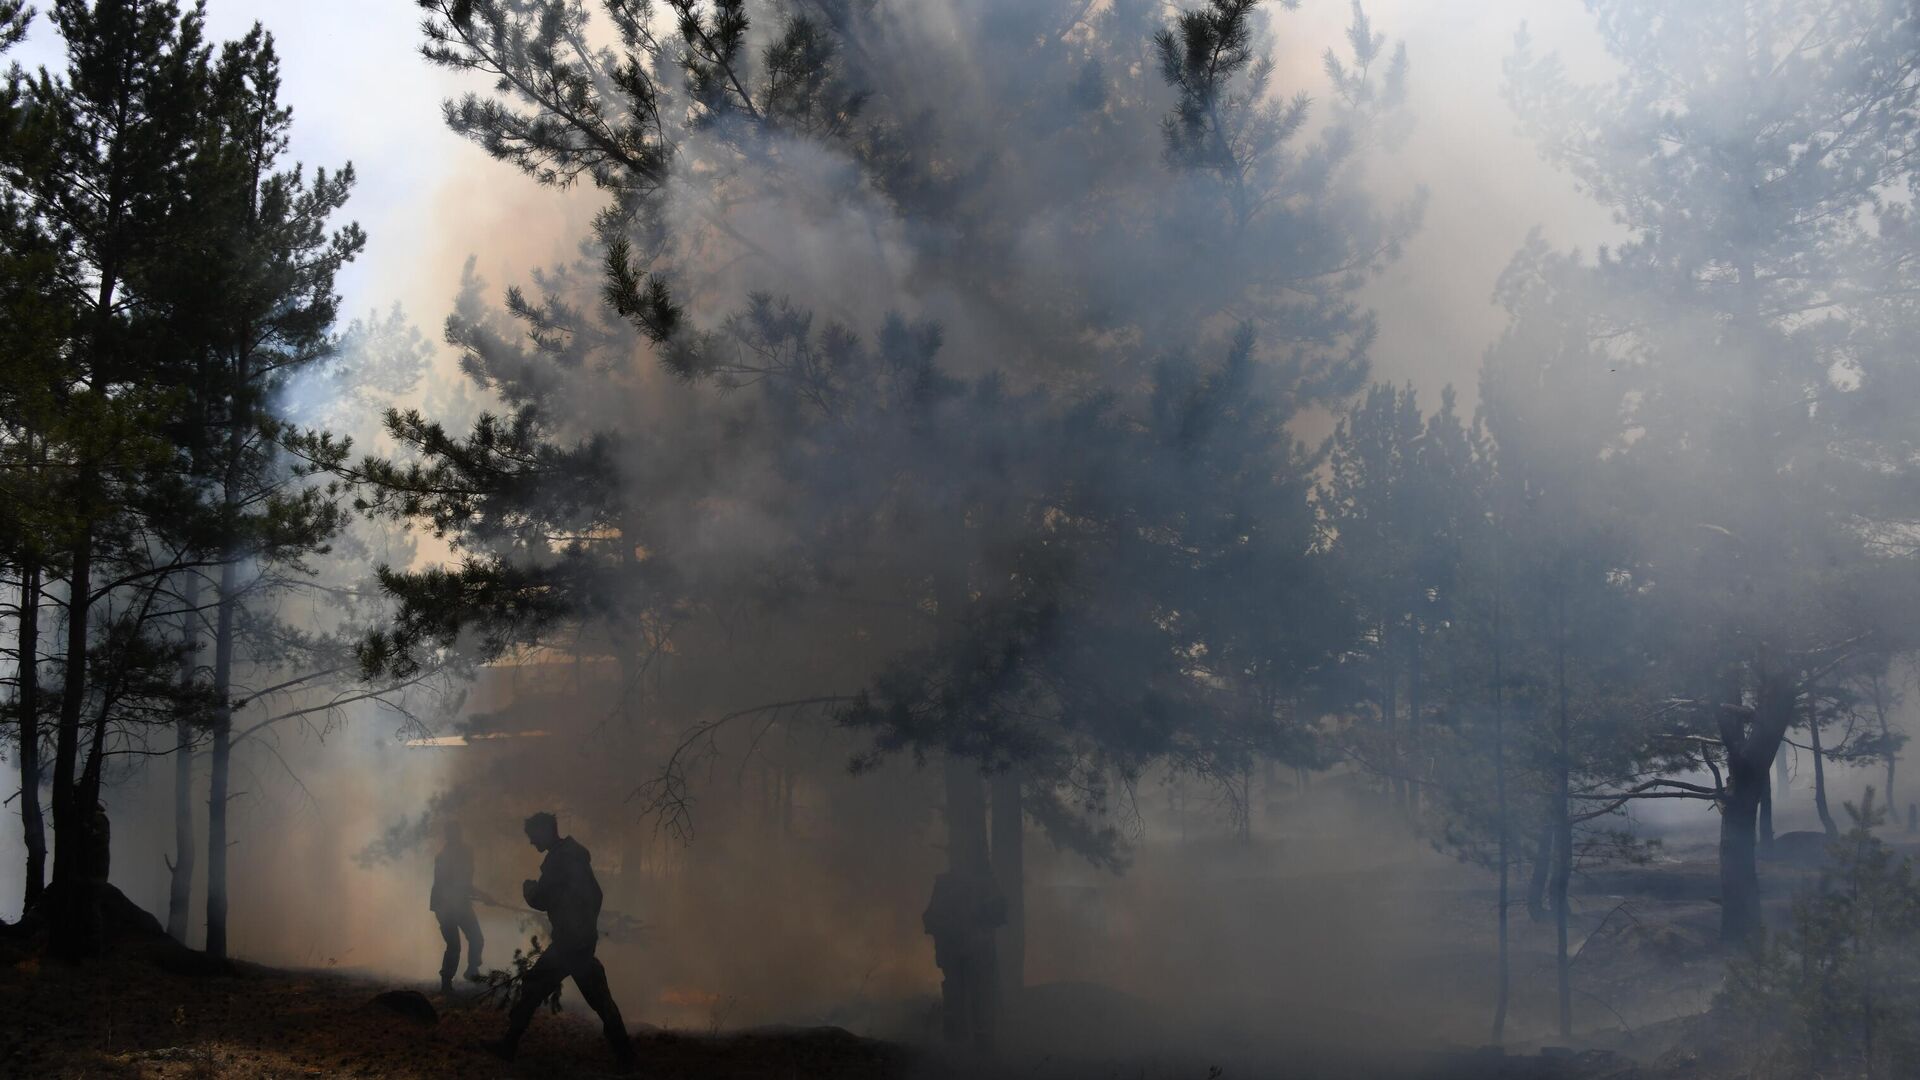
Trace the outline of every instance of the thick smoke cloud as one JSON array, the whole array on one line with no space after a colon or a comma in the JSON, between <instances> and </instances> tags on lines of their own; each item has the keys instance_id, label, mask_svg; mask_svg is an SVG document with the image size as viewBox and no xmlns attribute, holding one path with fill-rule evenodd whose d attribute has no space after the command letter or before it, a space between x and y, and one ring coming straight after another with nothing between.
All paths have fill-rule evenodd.
<instances>
[{"instance_id":1,"label":"thick smoke cloud","mask_svg":"<svg viewBox=\"0 0 1920 1080\"><path fill-rule=\"evenodd\" d=\"M480 411L532 404L559 443L605 436L631 520L582 523L628 537L636 585L562 637L483 672L467 697L423 703L419 714L446 745L407 745L391 713L355 708L326 741L295 733L245 756L252 811L236 836L235 951L264 960L425 976L439 948L425 909L427 867L440 822L459 819L478 852L481 887L510 902L538 860L518 832L524 814L550 808L594 853L611 909L637 922L607 944L608 965L631 1017L694 1026L819 1019L883 1034L924 1035L937 976L918 918L929 878L945 864L938 771L906 751L855 777L846 768L873 740L833 723L834 710L929 637L923 612L874 613L892 584L957 562L1008 566L1032 521L942 522L934 512L984 489L1022 492L1071 478L1096 485L1090 503L1182 488L1191 476L1170 468L1117 481L1076 458L1107 443L1062 444L1057 418L1090 401L1143 425L1156 406L1156 365L1177 354L1210 373L1246 322L1265 365L1260 389L1302 443L1290 492L1320 475L1313 449L1362 368L1325 373L1364 356L1376 377L1481 404L1480 368L1540 351L1529 326L1511 328L1495 289L1536 226L1556 251L1618 242L1621 227L1536 154L1501 94L1500 67L1522 19L1584 79L1611 75L1577 5L1374 3L1366 12L1389 43L1368 74L1376 103L1343 102L1320 57L1347 51L1348 7L1325 2L1263 12L1258 40L1276 61L1265 101L1310 96L1300 132L1275 161L1276 210L1256 243L1231 244L1219 179L1168 165L1160 122L1174 104L1150 46L1169 9L1139 0L1067 5L1005 0L888 5L844 44L873 132L755 137L722 122L682 127L662 199L620 227L670 285L723 377L686 381L657 362L659 349L600 303L599 192L544 188L458 143L456 176L420 176L428 240L409 280L362 286L430 324L449 310L448 336L419 381L380 396L462 430ZM1421 1031L1478 1032L1481 1010L1435 1005L1411 887L1446 874L1362 791L1280 770L1235 779L1153 765L1106 790L1090 791L1100 752L1074 731L1035 815L1029 885L1030 982L1105 982L1209 1033L1290 1009L1323 1035L1365 1037L1382 985L1406 985L1393 1010ZM764 392L768 381L821 362L837 343L874 400L902 386L901 366L929 356L968 388L939 417L975 424L966 401L1010 401L966 441L930 451L903 427L805 422L806 394ZM1608 451L1575 438L1637 404L1587 357L1489 404L1528 415L1544 441L1571 454ZM368 563L427 566L451 554L443 540L369 524L329 579L355 582ZM384 451L392 442L337 403L382 354L350 340L339 381L300 387L317 417ZM167 803L154 771L115 790L116 823ZM492 962L500 962L534 927L517 912L485 909ZM114 838L140 860L168 847L162 813ZM164 865L134 866L122 886L148 906L165 894ZM1284 851L1227 849L1224 838L1246 823ZM1385 101L1395 47L1405 44L1404 103ZM846 535L879 507L892 514L884 534ZM1875 778L1842 774L1834 799ZM1605 402L1565 416L1545 405ZM1655 827L1685 811L1640 812ZM1677 551L1693 536L1645 538ZM756 52L780 23L757 24ZM1330 927L1303 946L1297 928ZM428 95L473 89L449 79Z\"/></svg>"}]
</instances>

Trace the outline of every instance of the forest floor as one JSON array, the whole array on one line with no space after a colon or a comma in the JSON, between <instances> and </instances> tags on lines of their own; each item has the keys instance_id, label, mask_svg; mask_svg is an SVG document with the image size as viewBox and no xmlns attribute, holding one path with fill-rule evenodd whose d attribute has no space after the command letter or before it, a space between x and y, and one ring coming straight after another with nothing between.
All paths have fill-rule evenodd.
<instances>
[{"instance_id":1,"label":"forest floor","mask_svg":"<svg viewBox=\"0 0 1920 1080\"><path fill-rule=\"evenodd\" d=\"M431 1023L372 1002L394 985L328 972L285 971L240 963L217 975L177 970L153 950L134 948L77 969L14 951L0 977L0 1076L191 1080L314 1077L425 1078L587 1077L615 1075L597 1028L578 1006L538 1019L514 1065L496 1061L478 1046L502 1028L502 1014L461 994L452 1001L427 993L437 1015ZM1448 1055L1372 1056L1367 1064L1315 1054L1290 1057L1282 1073L1243 1067L1214 1072L1202 1059L1166 1054L1123 1063L1024 1058L993 1067L860 1037L835 1028L771 1028L711 1036L642 1029L635 1034L639 1076L665 1079L792 1080L803 1078L938 1080L993 1076L1087 1080L1201 1080L1242 1076L1392 1076L1432 1080L1474 1077L1597 1079L1647 1076L1622 1058Z\"/></svg>"},{"instance_id":2,"label":"forest floor","mask_svg":"<svg viewBox=\"0 0 1920 1080\"><path fill-rule=\"evenodd\" d=\"M448 1000L430 986L411 987L328 971L290 971L241 963L210 973L189 954L154 942L122 946L109 958L74 968L10 943L0 946L0 1077L116 1077L128 1080L261 1080L294 1077L445 1078L600 1076L615 1074L599 1031L574 998L560 1016L541 1014L512 1066L495 1060L478 1046L505 1026L502 1014L463 989ZM1635 1070L1627 1059L1595 1051L1580 1057L1377 1049L1365 1053L1334 1047L1262 1055L1259 1066L1240 1053L1216 1074L1205 1051L1120 1052L1081 1059L1018 1051L994 1067L829 1028L771 1028L716 1034L670 1032L640 1026L634 1038L642 1076L656 1078L947 1080L992 1076L1080 1080L1193 1080L1246 1076L1458 1078L1618 1078L1663 1075ZM396 989L415 990L434 1007L432 1022L374 1003L377 995ZM1036 992L1039 1010L1086 1008L1090 995L1060 986Z\"/></svg>"},{"instance_id":3,"label":"forest floor","mask_svg":"<svg viewBox=\"0 0 1920 1080\"><path fill-rule=\"evenodd\" d=\"M1561 1080L1724 1080L1751 1075L1737 1059L1716 1048L1711 1003L1725 967L1714 937L1717 887L1710 850L1678 844L1655 863L1582 874L1570 937L1575 956L1576 1032L1568 1047L1553 1046L1553 926L1514 912L1514 1003L1506 1053L1475 1048L1490 1000L1490 893L1483 878L1441 868L1383 878L1372 872L1340 871L1206 884L1222 900L1208 919L1247 946L1236 955L1209 954L1166 1001L1090 984L1058 983L1029 988L1005 1034L1006 1054L995 1066L923 1048L905 1024L849 1022L861 1035L834 1027L786 1027L724 1032L671 1031L635 1024L638 1075L655 1078L948 1080L989 1076L1040 1080L1234 1080L1239 1077ZM242 963L216 967L158 935L156 927L114 947L109 958L77 967L42 958L33 942L0 934L0 1076L263 1080L270 1077L485 1078L613 1075L610 1054L571 988L562 1014L538 1016L515 1065L496 1061L478 1044L501 1033L505 1017L464 987L447 999L434 986L333 971L286 970ZM1765 871L1770 915L1780 919L1794 887L1812 868L1776 866ZM374 1003L376 995L413 990L433 1008L431 1022ZM1170 955L1185 950L1192 926L1160 924L1158 948ZM903 1003L898 1015L930 1013L932 1002Z\"/></svg>"}]
</instances>

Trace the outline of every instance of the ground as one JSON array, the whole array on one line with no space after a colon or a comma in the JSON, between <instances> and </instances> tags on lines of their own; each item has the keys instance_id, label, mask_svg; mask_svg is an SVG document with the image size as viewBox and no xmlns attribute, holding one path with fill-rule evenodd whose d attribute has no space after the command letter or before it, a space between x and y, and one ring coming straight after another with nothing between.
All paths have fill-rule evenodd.
<instances>
[{"instance_id":1,"label":"ground","mask_svg":"<svg viewBox=\"0 0 1920 1080\"><path fill-rule=\"evenodd\" d=\"M451 1001L434 990L427 994L438 1016L431 1025L372 1001L395 985L325 972L297 972L240 964L221 974L181 971L154 948L133 948L107 960L74 968L15 949L0 977L0 1014L10 1019L0 1034L0 1075L27 1077L117 1077L165 1080L212 1078L360 1077L403 1078L594 1076L612 1073L611 1060L598 1029L575 1000L563 1014L539 1016L515 1065L500 1064L477 1045L503 1030L504 1017L463 990ZM908 1075L915 1060L907 1050L829 1029L793 1029L706 1037L642 1030L635 1039L649 1078L889 1077Z\"/></svg>"},{"instance_id":2,"label":"ground","mask_svg":"<svg viewBox=\"0 0 1920 1080\"><path fill-rule=\"evenodd\" d=\"M331 972L301 972L238 964L223 972L195 971L172 950L146 945L78 968L49 961L15 947L0 977L0 1012L11 1020L0 1034L0 1075L178 1080L309 1077L450 1078L597 1076L614 1072L597 1028L575 1002L560 1016L539 1016L516 1064L498 1063L477 1045L502 1030L503 1016L462 991L450 1000L429 987L413 988L435 1007L431 1024L373 1001L395 985ZM994 1069L827 1028L764 1029L716 1036L641 1029L635 1036L643 1077L755 1080L822 1078L930 1080L996 1075L1084 1080L1230 1077L1273 1074L1240 1066L1212 1074L1204 1055L1158 1054L1120 1060L1029 1058ZM1432 1053L1371 1058L1367 1066L1320 1052L1289 1057L1288 1075L1329 1077L1390 1074L1425 1080L1456 1077L1581 1078L1654 1076L1617 1057L1592 1052L1583 1058Z\"/></svg>"},{"instance_id":3,"label":"ground","mask_svg":"<svg viewBox=\"0 0 1920 1080\"><path fill-rule=\"evenodd\" d=\"M1715 938L1717 882L1707 844L1672 844L1651 865L1592 869L1581 875L1574 908L1575 1039L1554 1046L1552 925L1514 911L1514 996L1507 1053L1481 1050L1491 998L1491 893L1484 875L1441 860L1395 870L1344 869L1185 878L1211 905L1154 912L1150 898L1139 898L1156 947L1139 951L1134 984L1053 983L1029 988L1002 1036L1008 1053L993 1067L920 1045L932 1002L900 1002L893 1022L839 1018L857 1031L808 1026L716 1033L634 1028L641 1076L656 1078L948 1080L994 1076L1049 1080L1234 1080L1239 1077L1564 1080L1729 1080L1758 1074L1714 1046L1711 1003L1724 966ZM0 933L0 1076L165 1078L370 1077L388 1078L610 1076L613 1064L595 1023L568 988L562 1015L541 1014L513 1066L497 1062L478 1046L504 1029L504 1016L464 987L449 999L432 986L360 974L215 964L166 940L149 917L126 905L132 922L106 959L76 966L45 959L31 935ZM1776 920L1812 868L1773 865L1766 872L1769 911ZM374 1002L393 990L432 1005L431 1023ZM1195 851L1196 867L1222 864L1213 853ZM1153 979L1168 991L1154 1000Z\"/></svg>"}]
</instances>

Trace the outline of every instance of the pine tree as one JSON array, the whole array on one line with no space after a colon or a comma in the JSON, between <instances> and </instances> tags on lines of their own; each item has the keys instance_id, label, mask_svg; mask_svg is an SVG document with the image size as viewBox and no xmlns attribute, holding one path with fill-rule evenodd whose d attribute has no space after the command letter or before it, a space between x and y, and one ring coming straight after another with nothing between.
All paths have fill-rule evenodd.
<instances>
[{"instance_id":1,"label":"pine tree","mask_svg":"<svg viewBox=\"0 0 1920 1080\"><path fill-rule=\"evenodd\" d=\"M1602 39L1625 73L1605 90L1574 87L1555 62L1523 47L1509 64L1510 95L1546 153L1617 214L1629 237L1598 264L1593 320L1608 348L1593 360L1637 395L1620 429L1644 432L1629 452L1649 492L1640 517L1665 569L1646 584L1675 612L1695 612L1695 717L1721 748L1727 773L1722 820L1722 935L1728 941L1751 941L1761 928L1756 863L1757 813L1780 742L1799 718L1808 680L1868 640L1893 632L1885 605L1869 601L1868 581L1889 584L1858 532L1839 523L1881 486L1871 458L1872 390L1900 366L1876 345L1910 287L1906 209L1882 196L1912 180L1920 84L1907 5L1876 1L1718 0L1679 7L1634 0L1593 4Z\"/></svg>"},{"instance_id":2,"label":"pine tree","mask_svg":"<svg viewBox=\"0 0 1920 1080\"><path fill-rule=\"evenodd\" d=\"M365 245L357 225L333 226L355 182L352 168L307 174L283 164L292 112L279 103L279 65L271 36L256 25L247 36L224 45L211 69L207 112L188 180L194 198L178 226L202 257L155 297L168 308L176 343L191 360L194 395L184 417L192 478L205 495L207 561L218 568L210 643L212 654L207 857L207 952L219 958L226 955L229 771L233 736L233 674L237 663L281 664L283 657L247 654L240 622L243 606L273 591L276 569L301 570L307 557L323 551L345 520L333 494L280 454L276 393L289 379L331 355L338 299L333 290L336 275Z\"/></svg>"},{"instance_id":3,"label":"pine tree","mask_svg":"<svg viewBox=\"0 0 1920 1080\"><path fill-rule=\"evenodd\" d=\"M109 692L89 725L89 646L93 606L106 588L95 575L122 553L143 564L147 554L129 531L129 513L163 468L168 451L155 420L165 414L165 379L153 379L153 313L132 285L155 276L169 256L170 226L198 118L207 58L199 13L169 2L60 0L50 14L68 49L65 76L14 74L8 90L18 112L3 171L26 213L65 249L51 301L64 307L71 335L39 375L38 389L60 420L59 429L33 432L50 481L44 489L62 514L48 526L48 549L66 580L66 633L51 782L56 855L53 873L55 941L67 955L89 952L87 866L96 865L105 839L91 834ZM154 576L136 565L134 579Z\"/></svg>"}]
</instances>

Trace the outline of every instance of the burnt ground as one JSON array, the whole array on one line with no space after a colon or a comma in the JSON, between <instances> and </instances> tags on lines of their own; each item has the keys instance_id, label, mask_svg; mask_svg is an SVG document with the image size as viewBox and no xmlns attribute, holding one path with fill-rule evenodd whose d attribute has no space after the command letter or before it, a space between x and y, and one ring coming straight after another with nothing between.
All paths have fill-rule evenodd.
<instances>
[{"instance_id":1,"label":"burnt ground","mask_svg":"<svg viewBox=\"0 0 1920 1080\"><path fill-rule=\"evenodd\" d=\"M1051 1080L1175 1080L1248 1077L1568 1080L1724 1080L1758 1074L1717 1042L1709 1007L1724 967L1714 936L1717 885L1710 851L1682 848L1649 865L1583 873L1571 938L1575 946L1576 1036L1567 1048L1551 1046L1552 925L1514 916L1514 1003L1508 1052L1476 1050L1490 996L1490 894L1485 877L1442 865L1389 874L1359 870L1209 883L1220 899L1213 920L1293 928L1261 937L1296 951L1278 957L1250 944L1243 957L1210 958L1211 981L1186 988L1178 1001L1149 1006L1144 992L1065 982L1030 988L1005 1036L1008 1051L996 1066L915 1044L933 1006L910 1001L894 1011L915 1024L847 1022L869 1038L834 1027L765 1028L727 1033L666 1031L635 1024L642 1077L795 1080L808 1077L928 1079L999 1076ZM214 965L157 935L157 926L126 932L107 959L76 967L45 959L30 936L0 937L0 1076L167 1078L366 1077L374 1078L611 1076L611 1062L594 1022L568 988L564 1013L539 1016L516 1064L499 1063L477 1046L503 1029L504 1017L466 991L446 1000L433 986L331 971L285 970L247 964ZM1765 871L1771 914L1778 918L1811 867L1774 866ZM391 990L413 991L433 1007L431 1023L373 1001ZM1358 933L1391 943L1390 961L1347 961ZM1195 927L1166 926L1161 944L1172 952ZM1325 952L1299 951L1302 938L1324 940Z\"/></svg>"},{"instance_id":2,"label":"burnt ground","mask_svg":"<svg viewBox=\"0 0 1920 1080\"><path fill-rule=\"evenodd\" d=\"M502 1028L498 1011L428 994L438 1018L430 1023L372 1002L393 985L325 972L295 972L238 964L221 973L176 971L152 949L135 948L109 959L75 969L14 951L0 977L0 1013L9 1018L0 1037L0 1075L26 1077L122 1077L128 1080L198 1080L206 1078L368 1077L397 1078L613 1076L599 1032L576 1004L560 1016L541 1015L514 1065L499 1063L475 1045ZM1203 1057L1150 1056L1127 1062L1034 1057L992 1068L978 1061L958 1061L830 1028L791 1028L708 1035L642 1030L635 1037L643 1077L665 1078L891 1078L939 1080L962 1077L1167 1078L1394 1075L1445 1080L1455 1077L1586 1078L1637 1075L1623 1059L1592 1055L1582 1058L1505 1058L1453 1055L1339 1061L1317 1054L1293 1055L1282 1072L1229 1067L1215 1075Z\"/></svg>"}]
</instances>

